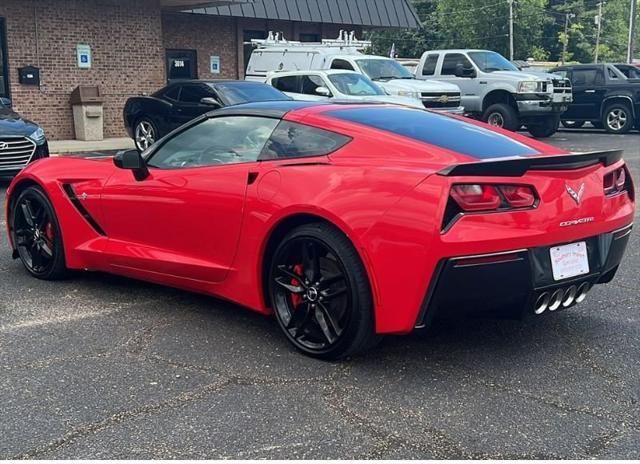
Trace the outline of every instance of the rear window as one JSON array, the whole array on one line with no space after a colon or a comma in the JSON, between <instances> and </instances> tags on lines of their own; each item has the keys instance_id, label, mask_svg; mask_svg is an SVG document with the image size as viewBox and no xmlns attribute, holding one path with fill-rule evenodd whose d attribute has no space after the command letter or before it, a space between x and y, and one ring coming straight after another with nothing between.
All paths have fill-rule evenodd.
<instances>
[{"instance_id":1,"label":"rear window","mask_svg":"<svg viewBox=\"0 0 640 464\"><path fill-rule=\"evenodd\" d=\"M365 108L342 109L323 113L331 117L364 125L410 138L480 159L485 159L533 155L539 153L530 147L501 134L449 117L424 111L403 108L383 107L369 107Z\"/></svg>"}]
</instances>

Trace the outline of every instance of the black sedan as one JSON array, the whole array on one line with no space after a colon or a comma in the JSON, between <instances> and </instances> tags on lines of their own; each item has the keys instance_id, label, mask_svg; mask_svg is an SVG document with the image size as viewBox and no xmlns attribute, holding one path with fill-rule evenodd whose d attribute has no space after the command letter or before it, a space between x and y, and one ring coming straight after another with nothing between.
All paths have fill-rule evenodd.
<instances>
[{"instance_id":1,"label":"black sedan","mask_svg":"<svg viewBox=\"0 0 640 464\"><path fill-rule=\"evenodd\" d=\"M32 161L50 156L44 130L34 123L23 118L11 109L11 99L0 97L0 178L11 178Z\"/></svg>"},{"instance_id":2,"label":"black sedan","mask_svg":"<svg viewBox=\"0 0 640 464\"><path fill-rule=\"evenodd\" d=\"M246 81L203 81L197 80L172 83L150 96L133 97L128 100L124 109L124 122L129 136L134 139L136 147L139 151L144 151L156 141L176 128L203 114L218 108L251 102L290 100L285 94L266 84Z\"/></svg>"}]
</instances>

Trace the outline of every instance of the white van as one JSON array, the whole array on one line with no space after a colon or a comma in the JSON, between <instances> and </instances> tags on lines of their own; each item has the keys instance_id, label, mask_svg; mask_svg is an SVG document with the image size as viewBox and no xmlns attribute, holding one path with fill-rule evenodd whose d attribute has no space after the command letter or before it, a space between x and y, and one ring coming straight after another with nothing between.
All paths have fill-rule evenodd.
<instances>
[{"instance_id":1,"label":"white van","mask_svg":"<svg viewBox=\"0 0 640 464\"><path fill-rule=\"evenodd\" d=\"M379 103L393 104L418 109L424 109L423 103L419 99L388 95L377 85L365 76L352 71L336 70L312 70L308 71L274 72L269 74L266 83L278 89L295 100L318 101Z\"/></svg>"},{"instance_id":2,"label":"white van","mask_svg":"<svg viewBox=\"0 0 640 464\"><path fill-rule=\"evenodd\" d=\"M284 40L281 35L270 33L268 39L252 41L257 48L252 52L246 72L246 79L265 82L269 73L275 71L297 71L334 69L355 71L367 76L377 84L389 95L420 99L425 108L462 114L464 110L460 105L461 99L460 90L455 84L426 80L418 80L398 62L390 58L364 54L360 51L371 46L371 42L356 40L353 33L349 34L342 30L337 40L324 40L320 43L307 43Z\"/></svg>"}]
</instances>

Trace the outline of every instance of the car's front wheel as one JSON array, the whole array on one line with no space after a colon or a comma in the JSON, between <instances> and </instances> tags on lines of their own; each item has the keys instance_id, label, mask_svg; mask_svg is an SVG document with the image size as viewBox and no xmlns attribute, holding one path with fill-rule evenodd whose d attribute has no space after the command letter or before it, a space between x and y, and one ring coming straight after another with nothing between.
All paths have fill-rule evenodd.
<instances>
[{"instance_id":1,"label":"car's front wheel","mask_svg":"<svg viewBox=\"0 0 640 464\"><path fill-rule=\"evenodd\" d=\"M157 127L151 119L145 117L137 121L134 131L135 144L138 151L143 152L157 140L159 139L159 135Z\"/></svg>"},{"instance_id":2,"label":"car's front wheel","mask_svg":"<svg viewBox=\"0 0 640 464\"><path fill-rule=\"evenodd\" d=\"M512 131L517 131L521 126L517 111L514 108L507 104L501 103L488 106L481 119L492 126Z\"/></svg>"},{"instance_id":3,"label":"car's front wheel","mask_svg":"<svg viewBox=\"0 0 640 464\"><path fill-rule=\"evenodd\" d=\"M352 244L342 232L330 225L322 223L314 223L297 227L285 237L276 249L271 262L268 285L270 301L278 322L285 335L296 348L309 355L324 359L334 360L363 351L372 346L377 339L374 327L373 305L369 283L363 263Z\"/></svg>"},{"instance_id":4,"label":"car's front wheel","mask_svg":"<svg viewBox=\"0 0 640 464\"><path fill-rule=\"evenodd\" d=\"M59 224L52 205L47 197L40 187L33 186L27 188L19 195L12 208L11 221L12 238L22 262L30 274L37 278L47 280L55 280L65 277L67 273L64 254L63 241Z\"/></svg>"},{"instance_id":5,"label":"car's front wheel","mask_svg":"<svg viewBox=\"0 0 640 464\"><path fill-rule=\"evenodd\" d=\"M632 113L626 105L620 104L613 104L606 108L602 119L602 123L606 131L611 133L622 134L629 132L633 127L634 123Z\"/></svg>"}]
</instances>

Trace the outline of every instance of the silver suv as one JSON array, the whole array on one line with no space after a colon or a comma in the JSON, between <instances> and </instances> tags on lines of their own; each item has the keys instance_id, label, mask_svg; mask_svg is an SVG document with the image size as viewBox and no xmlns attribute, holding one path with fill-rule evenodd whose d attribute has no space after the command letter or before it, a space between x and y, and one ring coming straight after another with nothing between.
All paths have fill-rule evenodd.
<instances>
[{"instance_id":1,"label":"silver suv","mask_svg":"<svg viewBox=\"0 0 640 464\"><path fill-rule=\"evenodd\" d=\"M470 116L480 119L492 125L515 131L525 126L534 137L549 137L557 131L561 115L572 101L571 81L556 75L538 72L522 72L512 63L496 52L484 50L437 50L425 52L422 56L416 71L416 78L421 79L437 80L455 84L461 89L462 105Z\"/></svg>"}]
</instances>

